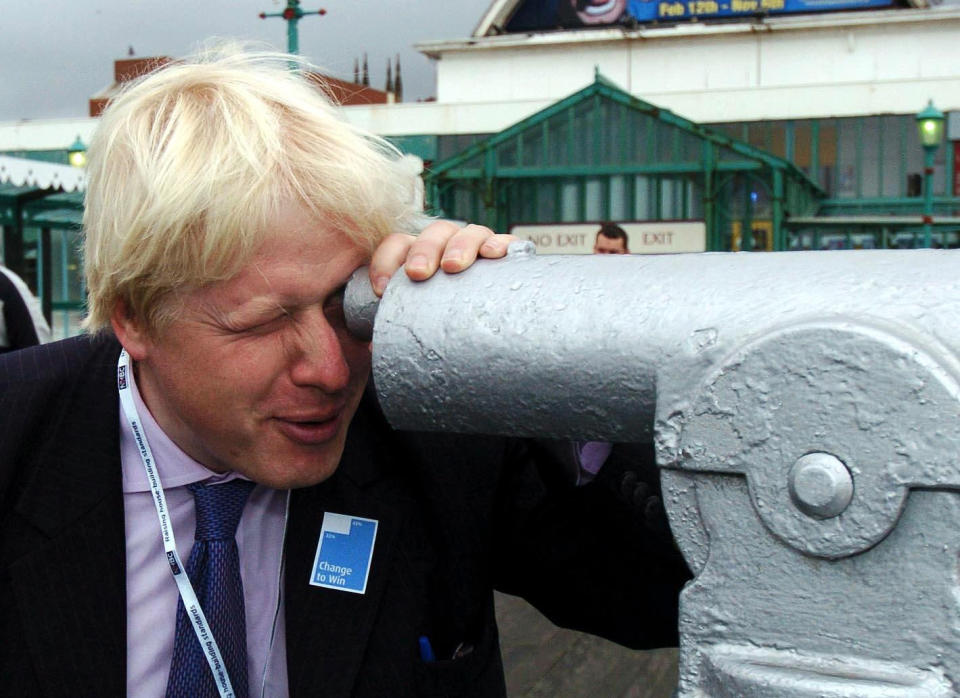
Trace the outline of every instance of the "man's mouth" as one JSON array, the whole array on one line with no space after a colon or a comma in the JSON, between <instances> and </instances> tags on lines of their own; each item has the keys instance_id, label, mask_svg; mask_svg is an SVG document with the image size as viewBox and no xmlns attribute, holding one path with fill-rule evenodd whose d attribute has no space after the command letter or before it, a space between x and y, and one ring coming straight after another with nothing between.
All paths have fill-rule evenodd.
<instances>
[{"instance_id":1,"label":"man's mouth","mask_svg":"<svg viewBox=\"0 0 960 698\"><path fill-rule=\"evenodd\" d=\"M323 415L302 415L277 417L275 420L281 433L293 441L305 445L316 445L324 443L332 439L339 433L342 420L342 409L337 410Z\"/></svg>"}]
</instances>

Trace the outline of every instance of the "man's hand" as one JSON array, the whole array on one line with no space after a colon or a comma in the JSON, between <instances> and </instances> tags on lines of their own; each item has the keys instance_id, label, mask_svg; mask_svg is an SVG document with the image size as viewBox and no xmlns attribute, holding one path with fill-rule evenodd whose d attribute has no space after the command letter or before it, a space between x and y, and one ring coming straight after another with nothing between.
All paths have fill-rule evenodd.
<instances>
[{"instance_id":1,"label":"man's hand","mask_svg":"<svg viewBox=\"0 0 960 698\"><path fill-rule=\"evenodd\" d=\"M396 233L386 238L374 252L369 268L371 283L376 294L381 296L393 272L403 265L408 276L414 280L424 280L429 278L441 267L445 273L457 273L471 266L478 256L485 258L499 258L504 256L510 243L518 239L511 235L497 235L485 226L469 224L462 228L449 221L435 221L426 227L418 236Z\"/></svg>"}]
</instances>

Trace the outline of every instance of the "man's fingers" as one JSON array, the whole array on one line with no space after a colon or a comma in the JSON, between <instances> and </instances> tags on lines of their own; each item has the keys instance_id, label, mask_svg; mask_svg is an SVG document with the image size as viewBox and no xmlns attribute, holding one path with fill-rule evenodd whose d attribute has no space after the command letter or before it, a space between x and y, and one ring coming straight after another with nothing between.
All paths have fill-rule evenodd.
<instances>
[{"instance_id":1,"label":"man's fingers","mask_svg":"<svg viewBox=\"0 0 960 698\"><path fill-rule=\"evenodd\" d=\"M504 256L510 243L517 239L511 235L497 235L487 227L471 224L461 227L455 223L441 220L432 222L418 236L394 234L385 239L373 254L370 266L371 283L376 294L381 295L393 273L402 265L410 278L418 281L430 278L441 268L448 273L457 273L472 265L478 257L497 258Z\"/></svg>"},{"instance_id":2,"label":"man's fingers","mask_svg":"<svg viewBox=\"0 0 960 698\"><path fill-rule=\"evenodd\" d=\"M369 273L372 287L377 295L381 297L391 276L406 261L409 250L416 239L414 235L395 233L386 238L377 248L372 256L369 268Z\"/></svg>"},{"instance_id":3,"label":"man's fingers","mask_svg":"<svg viewBox=\"0 0 960 698\"><path fill-rule=\"evenodd\" d=\"M493 234L484 241L479 250L480 256L487 258L499 258L506 255L510 244L518 240L517 237L511 234Z\"/></svg>"},{"instance_id":4,"label":"man's fingers","mask_svg":"<svg viewBox=\"0 0 960 698\"><path fill-rule=\"evenodd\" d=\"M437 270L451 240L461 231L458 225L449 221L435 221L422 230L410 247L404 267L407 274L412 280L423 280L432 276Z\"/></svg>"},{"instance_id":5,"label":"man's fingers","mask_svg":"<svg viewBox=\"0 0 960 698\"><path fill-rule=\"evenodd\" d=\"M406 272L411 279L422 280L431 277L439 268L448 273L457 273L472 265L478 256L491 258L502 257L506 252L508 245L515 237L507 235L497 235L491 230L484 226L469 224L462 228L448 221L435 221L425 228L411 246L405 266Z\"/></svg>"},{"instance_id":6,"label":"man's fingers","mask_svg":"<svg viewBox=\"0 0 960 698\"><path fill-rule=\"evenodd\" d=\"M448 273L456 273L462 271L472 265L478 256L486 258L498 258L504 256L510 243L516 239L513 235L497 235L490 229L484 226L470 224L456 231L446 242L441 261L441 268Z\"/></svg>"}]
</instances>

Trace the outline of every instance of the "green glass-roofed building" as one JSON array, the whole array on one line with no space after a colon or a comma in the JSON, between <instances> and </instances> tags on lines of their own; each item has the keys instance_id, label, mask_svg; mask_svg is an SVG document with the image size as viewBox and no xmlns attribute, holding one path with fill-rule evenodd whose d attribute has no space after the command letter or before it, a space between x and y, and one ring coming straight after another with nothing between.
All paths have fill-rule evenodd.
<instances>
[{"instance_id":1,"label":"green glass-roofed building","mask_svg":"<svg viewBox=\"0 0 960 698\"><path fill-rule=\"evenodd\" d=\"M787 249L787 220L791 215L812 216L826 193L792 162L718 130L697 124L628 94L598 74L591 85L495 135L481 139L459 154L434 164L425 176L429 198L439 215L481 222L501 231L520 223L565 223L602 220L631 221L703 220L706 249ZM754 239L754 219L763 216L770 226Z\"/></svg>"}]
</instances>

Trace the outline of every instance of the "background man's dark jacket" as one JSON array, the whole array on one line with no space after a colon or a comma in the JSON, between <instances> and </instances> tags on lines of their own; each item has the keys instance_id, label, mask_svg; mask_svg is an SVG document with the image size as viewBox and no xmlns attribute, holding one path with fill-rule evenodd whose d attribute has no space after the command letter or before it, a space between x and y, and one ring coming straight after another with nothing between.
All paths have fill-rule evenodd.
<instances>
[{"instance_id":1,"label":"background man's dark jacket","mask_svg":"<svg viewBox=\"0 0 960 698\"><path fill-rule=\"evenodd\" d=\"M36 328L28 307L18 288L6 274L0 270L0 320L3 324L6 336L6 346L0 346L0 353L2 353L36 345L40 342Z\"/></svg>"},{"instance_id":2,"label":"background man's dark jacket","mask_svg":"<svg viewBox=\"0 0 960 698\"><path fill-rule=\"evenodd\" d=\"M646 541L637 518L602 481L581 488L545 486L537 465L545 457L528 444L516 440L393 432L368 393L351 427L343 460L335 475L320 485L293 492L285 548L286 637L291 696L501 696L504 690L491 589L523 595L559 624L597 633L636 648L675 644L677 592L688 574L675 557L660 554ZM0 356L0 694L22 696L122 696L125 691L125 577L118 402L114 378L119 347L115 340L81 337ZM360 596L307 585L324 511L377 519L379 526L366 594ZM432 638L439 662L423 663L416 642L422 634ZM465 657L449 659L460 642L474 647Z\"/></svg>"}]
</instances>

